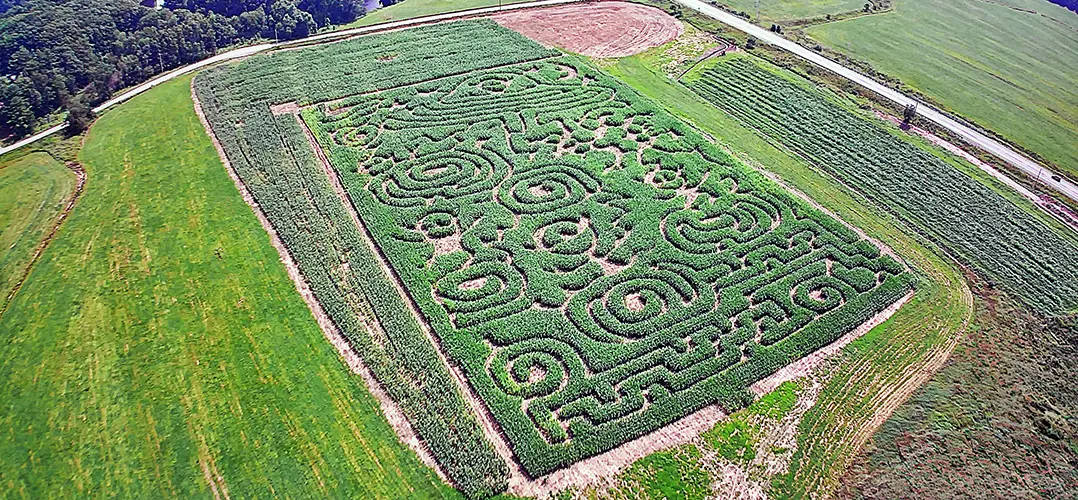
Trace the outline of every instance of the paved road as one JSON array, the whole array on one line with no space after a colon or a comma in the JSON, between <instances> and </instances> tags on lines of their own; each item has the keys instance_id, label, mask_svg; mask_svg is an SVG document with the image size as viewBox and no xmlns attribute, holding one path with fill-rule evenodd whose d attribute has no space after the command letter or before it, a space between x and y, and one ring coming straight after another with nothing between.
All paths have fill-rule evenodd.
<instances>
[{"instance_id":1,"label":"paved road","mask_svg":"<svg viewBox=\"0 0 1078 500\"><path fill-rule=\"evenodd\" d=\"M1039 177L1042 182L1078 203L1078 185L1064 178L1060 181L1055 181L1052 177L1058 175L1002 143L963 124L926 105L796 43L736 16L699 0L675 0L687 7L693 9L753 36L765 43L777 46L837 74L890 100L903 106L914 103L918 104L917 111L919 115L951 131L970 144L990 153L1035 178Z\"/></svg>"},{"instance_id":2,"label":"paved road","mask_svg":"<svg viewBox=\"0 0 1078 500\"><path fill-rule=\"evenodd\" d=\"M351 37L461 18L480 16L500 12L578 2L583 0L541 0L507 5L474 9L373 25L369 26L325 33L301 39L283 42L263 44L235 49L177 69L157 77L121 93L92 110L99 114L116 105L126 101L154 87L183 75L217 63L246 57L276 48L303 44L324 42L342 38ZM66 129L66 124L61 124L5 147L0 147L0 155L30 144Z\"/></svg>"}]
</instances>

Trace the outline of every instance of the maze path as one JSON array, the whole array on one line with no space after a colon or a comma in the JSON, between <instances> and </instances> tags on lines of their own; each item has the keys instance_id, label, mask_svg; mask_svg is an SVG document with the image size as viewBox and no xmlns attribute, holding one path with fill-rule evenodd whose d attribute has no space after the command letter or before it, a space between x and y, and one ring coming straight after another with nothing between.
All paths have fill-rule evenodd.
<instances>
[{"instance_id":1,"label":"maze path","mask_svg":"<svg viewBox=\"0 0 1078 500\"><path fill-rule=\"evenodd\" d=\"M908 292L910 280L903 266L835 220L819 212L728 157L682 123L648 104L622 85L570 59L530 62L368 95L359 95L308 108L303 116L342 179L364 221L448 351L496 417L525 469L535 477L611 448L713 403L732 409L750 401L747 386L840 337Z\"/></svg>"}]
</instances>

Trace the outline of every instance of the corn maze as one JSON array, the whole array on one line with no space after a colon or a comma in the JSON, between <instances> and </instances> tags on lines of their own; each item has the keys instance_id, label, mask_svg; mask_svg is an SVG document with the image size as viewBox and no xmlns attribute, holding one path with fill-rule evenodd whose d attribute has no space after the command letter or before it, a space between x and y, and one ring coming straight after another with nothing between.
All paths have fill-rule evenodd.
<instances>
[{"instance_id":1,"label":"corn maze","mask_svg":"<svg viewBox=\"0 0 1078 500\"><path fill-rule=\"evenodd\" d=\"M748 386L849 332L909 292L913 281L904 266L850 229L734 160L689 128L616 81L572 57L558 55L488 22L460 22L365 38L325 54L349 53L347 72L334 67L335 58L285 52L208 72L195 81L209 120L236 171L293 254L320 303L404 411L452 481L472 497L504 490L505 467L492 450L415 321L427 322L448 361L461 370L529 476L538 477L641 436L714 403L733 411L752 401ZM436 69L409 73L423 57L437 58ZM299 112L270 112L291 101ZM350 209L362 220L360 229L347 216ZM342 197L330 187L336 177L343 189ZM397 294L391 280L397 280L407 296ZM416 319L404 302L420 311Z\"/></svg>"},{"instance_id":2,"label":"corn maze","mask_svg":"<svg viewBox=\"0 0 1078 500\"><path fill-rule=\"evenodd\" d=\"M529 473L539 475L610 448L712 403L735 409L750 401L746 386L830 342L899 298L907 289L903 266L845 227L785 193L710 146L684 124L657 110L626 88L571 59L521 64L354 97L310 108L303 116L335 167L365 223L444 344L494 413Z\"/></svg>"}]
</instances>

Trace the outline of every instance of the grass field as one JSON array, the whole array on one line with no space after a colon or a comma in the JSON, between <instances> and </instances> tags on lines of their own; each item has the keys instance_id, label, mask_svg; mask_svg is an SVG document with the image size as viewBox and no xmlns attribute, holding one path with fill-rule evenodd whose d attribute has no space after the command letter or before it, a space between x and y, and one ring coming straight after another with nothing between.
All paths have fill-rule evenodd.
<instances>
[{"instance_id":1,"label":"grass field","mask_svg":"<svg viewBox=\"0 0 1078 500\"><path fill-rule=\"evenodd\" d=\"M209 497L213 494L384 498L457 496L399 442L359 377L351 374L323 335L287 275L261 226L235 189L193 110L187 77L152 90L101 117L91 130L80 158L89 175L82 199L0 323L4 338L0 350L0 488L8 498L74 497Z\"/></svg>"},{"instance_id":2,"label":"grass field","mask_svg":"<svg viewBox=\"0 0 1078 500\"><path fill-rule=\"evenodd\" d=\"M857 447L867 438L863 429L849 422L865 422L893 397L896 386L909 382L911 376L964 332L966 319L972 314L971 299L962 275L951 261L940 257L932 244L909 232L889 215L873 208L859 195L760 135L737 120L705 101L686 87L666 77L660 69L665 62L661 47L603 68L713 137L745 162L775 174L842 218L888 245L923 274L915 297L889 320L849 346L835 362L817 403L805 416L800 426L797 451L788 474L774 479L773 494L778 497L805 497L811 494L833 491Z\"/></svg>"},{"instance_id":3,"label":"grass field","mask_svg":"<svg viewBox=\"0 0 1078 500\"><path fill-rule=\"evenodd\" d=\"M376 10L341 29L367 26L384 22L397 21L457 11L518 3L531 0L406 0L387 7Z\"/></svg>"},{"instance_id":4,"label":"grass field","mask_svg":"<svg viewBox=\"0 0 1078 500\"><path fill-rule=\"evenodd\" d=\"M893 12L811 27L806 32L824 45L870 63L879 71L894 77L944 105L1047 159L1071 176L1078 176L1078 78L1073 71L1078 65L1078 31L1074 14L1042 0L1008 0L1008 3L1049 13L1048 17L978 0L895 0Z\"/></svg>"},{"instance_id":5,"label":"grass field","mask_svg":"<svg viewBox=\"0 0 1078 500\"><path fill-rule=\"evenodd\" d=\"M858 10L862 8L866 2L862 0L759 0L761 18L765 21L786 21L810 18ZM756 12L755 0L719 0L719 3L738 11L746 12L755 18Z\"/></svg>"},{"instance_id":6,"label":"grass field","mask_svg":"<svg viewBox=\"0 0 1078 500\"><path fill-rule=\"evenodd\" d=\"M38 246L51 229L76 186L76 176L70 170L47 154L38 152L29 154L0 164L0 309L18 280L23 274Z\"/></svg>"}]
</instances>

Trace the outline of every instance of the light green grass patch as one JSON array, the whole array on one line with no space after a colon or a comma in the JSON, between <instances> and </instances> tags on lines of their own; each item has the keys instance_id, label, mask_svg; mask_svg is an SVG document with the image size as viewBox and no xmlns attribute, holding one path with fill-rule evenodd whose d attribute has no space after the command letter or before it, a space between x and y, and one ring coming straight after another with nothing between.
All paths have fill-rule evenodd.
<instances>
[{"instance_id":1,"label":"light green grass patch","mask_svg":"<svg viewBox=\"0 0 1078 500\"><path fill-rule=\"evenodd\" d=\"M341 29L367 26L387 22L398 21L458 11L513 4L532 0L407 0L374 11Z\"/></svg>"},{"instance_id":2,"label":"light green grass patch","mask_svg":"<svg viewBox=\"0 0 1078 500\"><path fill-rule=\"evenodd\" d=\"M25 270L38 246L51 229L75 188L77 180L75 175L63 165L45 153L32 153L0 165L0 308Z\"/></svg>"},{"instance_id":3,"label":"light green grass patch","mask_svg":"<svg viewBox=\"0 0 1078 500\"><path fill-rule=\"evenodd\" d=\"M710 493L711 474L705 469L701 451L696 445L687 445L652 454L632 464L619 478L623 483L622 487L608 495L614 497L677 500L693 500L707 498Z\"/></svg>"},{"instance_id":4,"label":"light green grass patch","mask_svg":"<svg viewBox=\"0 0 1078 500\"><path fill-rule=\"evenodd\" d=\"M237 192L193 110L188 77L162 85L102 116L90 131L80 159L88 173L87 190L0 322L5 341L0 346L0 489L10 498L83 497L208 497L227 488L230 497L272 494L285 497L426 498L457 497L397 439L359 377L351 374L322 333L286 273L264 230Z\"/></svg>"},{"instance_id":5,"label":"light green grass patch","mask_svg":"<svg viewBox=\"0 0 1078 500\"><path fill-rule=\"evenodd\" d=\"M862 0L759 0L760 16L764 21L786 21L832 15L861 9L866 2ZM756 14L755 0L719 0L720 3L736 10L746 12L755 18Z\"/></svg>"}]
</instances>

